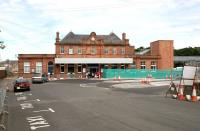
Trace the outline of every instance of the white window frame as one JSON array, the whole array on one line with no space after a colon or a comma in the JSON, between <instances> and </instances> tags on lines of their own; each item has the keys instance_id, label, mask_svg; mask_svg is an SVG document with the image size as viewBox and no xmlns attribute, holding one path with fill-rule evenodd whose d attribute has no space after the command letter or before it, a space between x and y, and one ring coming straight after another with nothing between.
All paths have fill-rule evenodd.
<instances>
[{"instance_id":1,"label":"white window frame","mask_svg":"<svg viewBox=\"0 0 200 131\"><path fill-rule=\"evenodd\" d=\"M24 73L30 73L30 62L24 62Z\"/></svg>"},{"instance_id":2,"label":"white window frame","mask_svg":"<svg viewBox=\"0 0 200 131\"><path fill-rule=\"evenodd\" d=\"M71 55L75 53L74 52L73 48L69 48L68 51L70 52L67 52Z\"/></svg>"},{"instance_id":3,"label":"white window frame","mask_svg":"<svg viewBox=\"0 0 200 131\"><path fill-rule=\"evenodd\" d=\"M117 54L117 52L116 48L112 48L112 54Z\"/></svg>"},{"instance_id":4,"label":"white window frame","mask_svg":"<svg viewBox=\"0 0 200 131\"><path fill-rule=\"evenodd\" d=\"M35 72L38 73L42 73L42 62L36 62L36 68Z\"/></svg>"},{"instance_id":5,"label":"white window frame","mask_svg":"<svg viewBox=\"0 0 200 131\"><path fill-rule=\"evenodd\" d=\"M60 54L64 54L64 46L60 46Z\"/></svg>"},{"instance_id":6,"label":"white window frame","mask_svg":"<svg viewBox=\"0 0 200 131\"><path fill-rule=\"evenodd\" d=\"M104 48L104 54L109 54L109 48Z\"/></svg>"},{"instance_id":7,"label":"white window frame","mask_svg":"<svg viewBox=\"0 0 200 131\"><path fill-rule=\"evenodd\" d=\"M157 62L155 61L151 61L151 68L152 70L156 70L157 68Z\"/></svg>"},{"instance_id":8,"label":"white window frame","mask_svg":"<svg viewBox=\"0 0 200 131\"><path fill-rule=\"evenodd\" d=\"M146 69L146 62L145 61L141 61L140 64L140 68L144 70Z\"/></svg>"},{"instance_id":9,"label":"white window frame","mask_svg":"<svg viewBox=\"0 0 200 131\"><path fill-rule=\"evenodd\" d=\"M82 48L78 48L77 51L78 54L82 54Z\"/></svg>"},{"instance_id":10,"label":"white window frame","mask_svg":"<svg viewBox=\"0 0 200 131\"><path fill-rule=\"evenodd\" d=\"M123 46L121 49L121 54L125 54L125 48Z\"/></svg>"}]
</instances>

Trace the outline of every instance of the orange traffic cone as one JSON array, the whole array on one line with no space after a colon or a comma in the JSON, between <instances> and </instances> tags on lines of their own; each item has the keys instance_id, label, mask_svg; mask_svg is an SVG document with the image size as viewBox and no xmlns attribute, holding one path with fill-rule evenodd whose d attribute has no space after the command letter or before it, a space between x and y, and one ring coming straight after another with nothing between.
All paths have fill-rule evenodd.
<instances>
[{"instance_id":1,"label":"orange traffic cone","mask_svg":"<svg viewBox=\"0 0 200 131\"><path fill-rule=\"evenodd\" d=\"M116 75L114 78L114 81L116 81Z\"/></svg>"},{"instance_id":2,"label":"orange traffic cone","mask_svg":"<svg viewBox=\"0 0 200 131\"><path fill-rule=\"evenodd\" d=\"M145 84L145 79L143 78L140 80L141 84Z\"/></svg>"},{"instance_id":3,"label":"orange traffic cone","mask_svg":"<svg viewBox=\"0 0 200 131\"><path fill-rule=\"evenodd\" d=\"M118 79L119 81L121 79L119 74Z\"/></svg>"},{"instance_id":4,"label":"orange traffic cone","mask_svg":"<svg viewBox=\"0 0 200 131\"><path fill-rule=\"evenodd\" d=\"M168 79L168 75L166 75L166 81Z\"/></svg>"},{"instance_id":5,"label":"orange traffic cone","mask_svg":"<svg viewBox=\"0 0 200 131\"><path fill-rule=\"evenodd\" d=\"M193 88L191 100L192 102L196 102L197 101L197 97L196 88L194 84Z\"/></svg>"},{"instance_id":6,"label":"orange traffic cone","mask_svg":"<svg viewBox=\"0 0 200 131\"><path fill-rule=\"evenodd\" d=\"M181 84L179 87L178 99L181 100L185 100L185 98L183 94L183 88L184 88Z\"/></svg>"},{"instance_id":7,"label":"orange traffic cone","mask_svg":"<svg viewBox=\"0 0 200 131\"><path fill-rule=\"evenodd\" d=\"M151 80L151 77L148 77L147 80L147 84L150 84Z\"/></svg>"}]
</instances>

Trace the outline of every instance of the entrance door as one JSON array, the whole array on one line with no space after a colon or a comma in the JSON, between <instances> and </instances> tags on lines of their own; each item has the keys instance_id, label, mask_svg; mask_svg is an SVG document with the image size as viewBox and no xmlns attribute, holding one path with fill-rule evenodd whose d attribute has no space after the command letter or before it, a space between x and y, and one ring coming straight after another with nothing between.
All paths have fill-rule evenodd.
<instances>
[{"instance_id":1,"label":"entrance door","mask_svg":"<svg viewBox=\"0 0 200 131\"><path fill-rule=\"evenodd\" d=\"M94 78L95 77L95 73L96 75L99 69L99 65L97 64L89 64L88 66L88 70L89 76L90 78Z\"/></svg>"},{"instance_id":2,"label":"entrance door","mask_svg":"<svg viewBox=\"0 0 200 131\"><path fill-rule=\"evenodd\" d=\"M48 64L48 72L51 76L54 71L54 66L52 61L49 61Z\"/></svg>"}]
</instances>

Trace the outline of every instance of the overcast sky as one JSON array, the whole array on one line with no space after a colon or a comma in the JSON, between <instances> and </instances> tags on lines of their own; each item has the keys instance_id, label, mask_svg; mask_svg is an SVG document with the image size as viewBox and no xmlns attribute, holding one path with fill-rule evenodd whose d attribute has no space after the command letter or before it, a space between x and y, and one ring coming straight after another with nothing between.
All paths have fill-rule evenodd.
<instances>
[{"instance_id":1,"label":"overcast sky","mask_svg":"<svg viewBox=\"0 0 200 131\"><path fill-rule=\"evenodd\" d=\"M125 32L130 40L130 44L135 46L135 48L142 46L149 47L150 42L157 40L165 39L174 40L174 47L177 49L191 46L192 47L200 47L200 0L0 0L0 41L4 41L6 48L0 51L1 60L10 59L17 59L17 54L30 53L30 54L37 53L54 53L55 49L54 45L56 32L59 31L62 39L70 30L76 34L90 34L93 30L97 34L103 34L107 35L113 32L121 38L121 34Z\"/></svg>"}]
</instances>

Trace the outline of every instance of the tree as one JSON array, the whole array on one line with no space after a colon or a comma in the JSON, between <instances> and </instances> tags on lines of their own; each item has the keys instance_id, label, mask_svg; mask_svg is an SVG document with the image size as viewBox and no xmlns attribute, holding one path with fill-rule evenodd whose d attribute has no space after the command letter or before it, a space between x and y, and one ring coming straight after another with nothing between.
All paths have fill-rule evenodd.
<instances>
[{"instance_id":1,"label":"tree","mask_svg":"<svg viewBox=\"0 0 200 131\"><path fill-rule=\"evenodd\" d=\"M200 56L200 47L196 47L192 48L193 47L186 47L188 48L176 49L174 51L174 55L177 56Z\"/></svg>"}]
</instances>

